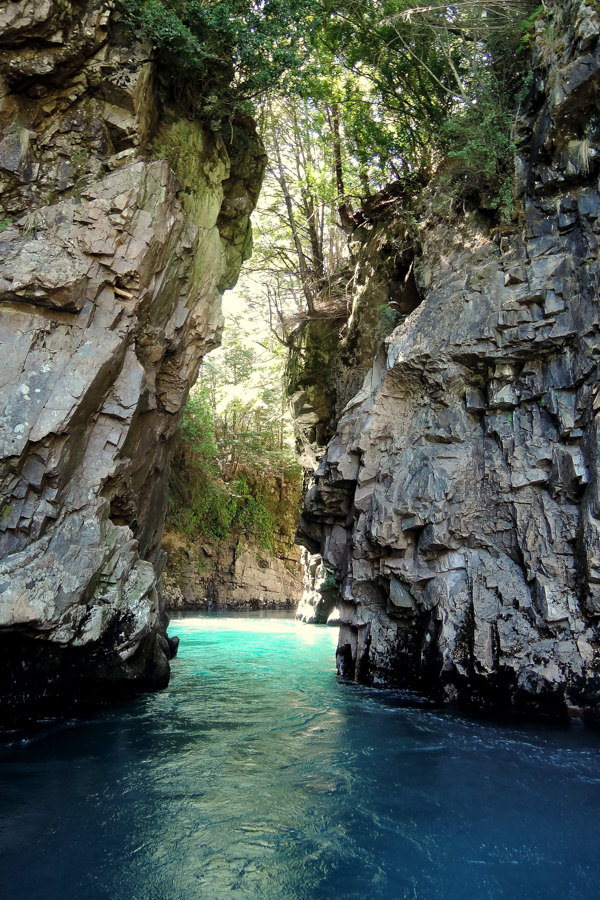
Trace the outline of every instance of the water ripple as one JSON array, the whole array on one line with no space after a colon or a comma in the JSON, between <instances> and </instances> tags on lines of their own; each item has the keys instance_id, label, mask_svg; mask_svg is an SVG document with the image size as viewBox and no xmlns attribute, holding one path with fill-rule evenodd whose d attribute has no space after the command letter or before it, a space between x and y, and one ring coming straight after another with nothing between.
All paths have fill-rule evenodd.
<instances>
[{"instance_id":1,"label":"water ripple","mask_svg":"<svg viewBox=\"0 0 600 900\"><path fill-rule=\"evenodd\" d=\"M11 734L0 752L0 855L5 883L20 900L97 900L215 900L239 897L260 900L351 900L355 898L430 900L596 900L599 876L600 739L597 731L480 722L433 707L412 695L338 683L334 670L335 633L331 629L301 626L288 617L209 617L182 618L171 626L182 640L169 689L83 721L46 724L33 735Z\"/></svg>"}]
</instances>

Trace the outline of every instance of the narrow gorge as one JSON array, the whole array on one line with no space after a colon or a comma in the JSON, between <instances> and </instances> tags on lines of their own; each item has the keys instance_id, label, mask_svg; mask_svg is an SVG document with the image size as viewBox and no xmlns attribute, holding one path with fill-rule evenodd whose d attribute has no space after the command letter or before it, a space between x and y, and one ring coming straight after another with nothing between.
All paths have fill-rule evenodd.
<instances>
[{"instance_id":1,"label":"narrow gorge","mask_svg":"<svg viewBox=\"0 0 600 900\"><path fill-rule=\"evenodd\" d=\"M25 900L597 900L600 875L600 425L600 0L461 0L445 5L408 0L0 0L0 865L6 892Z\"/></svg>"},{"instance_id":2,"label":"narrow gorge","mask_svg":"<svg viewBox=\"0 0 600 900\"><path fill-rule=\"evenodd\" d=\"M289 354L287 382L303 464L313 471L298 531L309 585L300 616L339 624L338 671L343 678L370 685L401 687L477 709L597 718L600 680L598 630L600 603L597 401L600 351L598 305L600 14L595 1L569 0L534 10L524 1L522 31L528 70L511 130L511 184L492 202L457 151L431 153L418 172L410 161L395 182L372 192L359 139L356 167L365 186L359 209L344 195L338 100L329 109L339 234L346 243L335 293L322 271L307 288L308 312L284 338ZM222 338L222 293L233 286L253 247L250 216L258 201L268 157L247 104L224 103L219 82L250 83L214 60L204 31L202 74L171 76L181 30L169 32L150 5L92 0L6 2L0 11L0 321L3 347L1 432L0 581L1 707L8 719L30 713L67 712L95 700L165 687L176 643L166 633L163 531L168 499L168 475L188 397L203 358ZM205 558L179 554L177 540L170 538L172 568L166 579L174 607L206 600L207 583L218 602L277 605L278 584L297 564L284 553L256 596L243 579L259 579L270 555L222 547L214 558L222 589L200 571ZM446 88L445 115L478 105L464 94ZM270 60L291 68L289 46L278 31ZM294 573L282 591L288 605L299 596ZM285 200L285 149L274 143ZM302 3L289 21L290 35L297 30Z\"/></svg>"}]
</instances>

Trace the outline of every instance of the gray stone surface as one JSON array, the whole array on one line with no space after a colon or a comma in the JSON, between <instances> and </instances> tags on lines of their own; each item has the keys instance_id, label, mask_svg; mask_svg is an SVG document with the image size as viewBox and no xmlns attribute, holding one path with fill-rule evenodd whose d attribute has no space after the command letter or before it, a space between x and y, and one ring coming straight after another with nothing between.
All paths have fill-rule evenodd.
<instances>
[{"instance_id":1,"label":"gray stone surface","mask_svg":"<svg viewBox=\"0 0 600 900\"><path fill-rule=\"evenodd\" d=\"M86 693L163 686L169 676L160 581L165 555L161 548L168 462L184 404L204 353L218 342L222 323L220 300L223 289L232 283L250 243L249 216L260 186L265 159L250 122L239 123L244 142L227 147L220 138L159 103L149 50L124 37L114 2L46 2L6 4L0 12L0 380L0 639L3 649L0 700L3 712L60 701L59 694L85 699Z\"/></svg>"},{"instance_id":2,"label":"gray stone surface","mask_svg":"<svg viewBox=\"0 0 600 900\"><path fill-rule=\"evenodd\" d=\"M338 591L334 573L328 570L324 563L320 553L311 554L304 547L302 551L303 585L303 592L295 614L297 619L308 624L339 624L339 612L337 608Z\"/></svg>"},{"instance_id":3,"label":"gray stone surface","mask_svg":"<svg viewBox=\"0 0 600 900\"><path fill-rule=\"evenodd\" d=\"M259 547L253 540L245 537L225 541L211 542L191 541L181 534L169 531L165 534L164 545L169 555L169 565L164 575L165 601L168 610L223 608L238 610L277 609L293 609L297 607L302 595L302 584L299 549L284 542L272 552Z\"/></svg>"},{"instance_id":4,"label":"gray stone surface","mask_svg":"<svg viewBox=\"0 0 600 900\"><path fill-rule=\"evenodd\" d=\"M551 714L597 715L600 710L600 596L599 409L600 314L598 305L600 210L597 155L600 137L597 119L599 15L594 5L570 1L562 6L563 40L551 67L536 68L536 105L522 122L519 137L519 217L514 227L492 231L475 212L449 222L421 221L414 270L422 302L392 334L359 392L345 407L307 497L299 534L306 547L320 554L338 584L341 627L338 656L341 673L356 680L414 688L483 708L522 709ZM586 165L574 166L572 142L584 143Z\"/></svg>"}]
</instances>

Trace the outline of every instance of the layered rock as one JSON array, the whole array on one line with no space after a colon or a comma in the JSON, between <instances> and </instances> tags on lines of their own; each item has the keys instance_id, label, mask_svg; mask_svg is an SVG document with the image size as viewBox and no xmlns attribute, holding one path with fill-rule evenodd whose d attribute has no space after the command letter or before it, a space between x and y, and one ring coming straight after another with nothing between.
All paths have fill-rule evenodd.
<instances>
[{"instance_id":1,"label":"layered rock","mask_svg":"<svg viewBox=\"0 0 600 900\"><path fill-rule=\"evenodd\" d=\"M412 229L401 212L403 203L408 199L403 185L395 182L366 202L354 219L360 221L349 240L349 257L335 284L329 287L325 304L299 326L291 338L286 373L286 390L293 415L299 461L309 471L316 468L326 445L333 435L344 407L359 390L382 340L419 305L421 300L412 271L413 256Z\"/></svg>"},{"instance_id":2,"label":"layered rock","mask_svg":"<svg viewBox=\"0 0 600 900\"><path fill-rule=\"evenodd\" d=\"M520 124L518 171L520 213L517 227L493 231L476 212L448 222L422 221L413 264L422 302L392 334L356 396L347 404L307 498L300 530L301 541L312 551L319 551L339 584L341 626L338 658L340 673L355 680L413 688L482 708L597 715L600 710L600 513L598 463L600 326L598 240L600 226L598 93L600 89L599 16L595 5L578 1L561 5L560 40L537 61L531 115Z\"/></svg>"},{"instance_id":3,"label":"layered rock","mask_svg":"<svg viewBox=\"0 0 600 900\"><path fill-rule=\"evenodd\" d=\"M339 298L335 317L308 318L294 335L286 374L287 388L293 414L298 458L310 480L321 462L326 445L332 437L344 408L360 387L384 338L419 305L421 298L414 280L412 230L401 210L408 197L400 184L392 184L367 202L356 217L362 222L355 230L349 243L350 257L341 283L351 285L351 298ZM323 561L320 553L308 552L303 556L304 590L296 617L306 622L338 624L337 586L334 574Z\"/></svg>"},{"instance_id":4,"label":"layered rock","mask_svg":"<svg viewBox=\"0 0 600 900\"><path fill-rule=\"evenodd\" d=\"M218 342L221 325L220 296L233 282L250 245L249 216L260 186L265 159L250 122L233 123L230 143L164 104L148 48L133 44L111 2L47 0L43 3L9 3L0 10L0 328L3 357L0 420L2 466L0 510L0 702L4 712L64 706L93 696L161 686L168 680L170 648L166 638L159 579L164 562L161 540L166 503L167 465L185 401L203 354Z\"/></svg>"},{"instance_id":5,"label":"layered rock","mask_svg":"<svg viewBox=\"0 0 600 900\"><path fill-rule=\"evenodd\" d=\"M166 532L164 545L169 555L169 566L163 577L167 610L187 610L228 609L236 610L295 609L301 598L303 588L301 574L299 548L282 544L274 553L258 546L253 539L241 538L210 543L190 540L174 532Z\"/></svg>"},{"instance_id":6,"label":"layered rock","mask_svg":"<svg viewBox=\"0 0 600 900\"><path fill-rule=\"evenodd\" d=\"M320 553L311 553L304 547L302 551L303 581L303 590L296 612L296 619L307 624L328 624L335 625L339 624L339 613L337 608L338 594L338 587L334 572L330 571L324 563Z\"/></svg>"}]
</instances>

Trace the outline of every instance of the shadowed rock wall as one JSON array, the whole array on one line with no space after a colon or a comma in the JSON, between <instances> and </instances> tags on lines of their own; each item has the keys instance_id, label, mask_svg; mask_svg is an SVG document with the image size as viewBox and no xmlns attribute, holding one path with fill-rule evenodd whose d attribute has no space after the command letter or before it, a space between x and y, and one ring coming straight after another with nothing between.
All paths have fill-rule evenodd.
<instances>
[{"instance_id":1,"label":"shadowed rock wall","mask_svg":"<svg viewBox=\"0 0 600 900\"><path fill-rule=\"evenodd\" d=\"M403 206L408 199L401 184L395 182L370 199L355 217L361 220L349 241L350 258L342 280L347 286L348 296L343 304L338 300L336 316L308 318L294 335L286 372L286 386L292 409L298 459L311 482L345 407L360 387L384 338L419 305L421 299L413 275L414 248L411 225L403 214ZM337 586L334 574L323 562L319 552L309 552L303 555L304 591L296 618L308 622L337 624ZM318 548L318 541L309 545L312 551Z\"/></svg>"},{"instance_id":2,"label":"shadowed rock wall","mask_svg":"<svg viewBox=\"0 0 600 900\"><path fill-rule=\"evenodd\" d=\"M391 335L360 390L346 406L306 500L299 538L312 551L319 551L338 584L341 627L338 655L340 673L355 680L414 688L483 708L524 709L552 714L598 714L600 701L600 486L598 478L600 386L600 330L598 238L600 231L599 154L600 20L595 4L578 1L557 5L557 42L537 59L530 116L521 122L518 138L519 221L508 233L493 232L476 213L446 223L432 216L421 222L413 272L423 302Z\"/></svg>"},{"instance_id":3,"label":"shadowed rock wall","mask_svg":"<svg viewBox=\"0 0 600 900\"><path fill-rule=\"evenodd\" d=\"M221 292L232 285L251 244L249 217L260 187L265 158L250 121L234 121L229 143L164 104L148 49L131 43L112 2L46 0L6 4L0 11L0 395L0 702L4 713L64 706L97 695L163 686L168 681L170 648L166 639L159 580L165 558L161 547L168 462L184 404L204 353L219 341Z\"/></svg>"}]
</instances>

